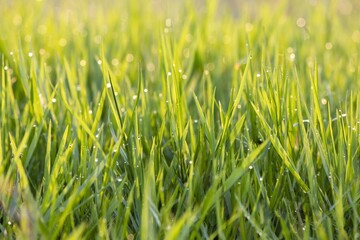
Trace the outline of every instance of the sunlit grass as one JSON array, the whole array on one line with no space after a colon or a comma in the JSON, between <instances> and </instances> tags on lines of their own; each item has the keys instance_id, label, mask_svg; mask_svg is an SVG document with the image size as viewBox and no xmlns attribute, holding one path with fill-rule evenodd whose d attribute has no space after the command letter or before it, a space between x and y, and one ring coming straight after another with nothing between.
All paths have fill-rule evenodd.
<instances>
[{"instance_id":1,"label":"sunlit grass","mask_svg":"<svg viewBox=\"0 0 360 240\"><path fill-rule=\"evenodd\" d=\"M360 67L359 63L360 51L359 4L355 1L292 1L262 2L257 5L241 4L238 9L219 1L209 0L204 3L169 1L105 1L97 3L89 1L14 1L0 0L0 60L1 64L0 107L0 238L47 239L268 239L360 239Z\"/></svg>"}]
</instances>

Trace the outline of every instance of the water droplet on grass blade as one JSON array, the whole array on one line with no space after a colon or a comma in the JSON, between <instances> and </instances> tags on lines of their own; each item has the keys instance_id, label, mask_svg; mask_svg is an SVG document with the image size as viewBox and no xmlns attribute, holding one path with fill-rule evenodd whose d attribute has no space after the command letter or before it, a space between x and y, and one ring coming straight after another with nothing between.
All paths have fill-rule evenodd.
<instances>
[{"instance_id":1,"label":"water droplet on grass blade","mask_svg":"<svg viewBox=\"0 0 360 240\"><path fill-rule=\"evenodd\" d=\"M67 40L65 38L61 38L59 41L59 45L62 47L65 47L67 44Z\"/></svg>"},{"instance_id":2,"label":"water droplet on grass blade","mask_svg":"<svg viewBox=\"0 0 360 240\"><path fill-rule=\"evenodd\" d=\"M85 67L87 63L86 60L82 59L80 62L80 66L84 67L84 65Z\"/></svg>"},{"instance_id":3,"label":"water droplet on grass blade","mask_svg":"<svg viewBox=\"0 0 360 240\"><path fill-rule=\"evenodd\" d=\"M46 50L42 48L39 50L39 54L43 56L44 54L45 56Z\"/></svg>"},{"instance_id":4,"label":"water droplet on grass blade","mask_svg":"<svg viewBox=\"0 0 360 240\"><path fill-rule=\"evenodd\" d=\"M117 58L113 58L111 61L111 64L114 66L118 66L119 64L119 60Z\"/></svg>"},{"instance_id":5,"label":"water droplet on grass blade","mask_svg":"<svg viewBox=\"0 0 360 240\"><path fill-rule=\"evenodd\" d=\"M325 48L328 50L331 50L333 46L334 45L330 42L328 42L325 44Z\"/></svg>"},{"instance_id":6,"label":"water droplet on grass blade","mask_svg":"<svg viewBox=\"0 0 360 240\"><path fill-rule=\"evenodd\" d=\"M166 28L167 27L171 27L172 25L172 19L171 18L167 18L165 21Z\"/></svg>"},{"instance_id":7,"label":"water droplet on grass blade","mask_svg":"<svg viewBox=\"0 0 360 240\"><path fill-rule=\"evenodd\" d=\"M301 18L298 18L296 22L297 26L301 28L305 27L306 23L306 20L304 18L300 17Z\"/></svg>"},{"instance_id":8,"label":"water droplet on grass blade","mask_svg":"<svg viewBox=\"0 0 360 240\"><path fill-rule=\"evenodd\" d=\"M134 56L130 53L126 55L126 61L129 63L134 61Z\"/></svg>"}]
</instances>

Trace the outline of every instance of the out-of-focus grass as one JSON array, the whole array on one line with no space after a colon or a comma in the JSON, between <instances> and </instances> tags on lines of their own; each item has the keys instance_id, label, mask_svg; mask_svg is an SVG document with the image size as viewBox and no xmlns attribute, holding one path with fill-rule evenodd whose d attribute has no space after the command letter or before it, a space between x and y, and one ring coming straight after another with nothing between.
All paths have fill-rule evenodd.
<instances>
[{"instance_id":1,"label":"out-of-focus grass","mask_svg":"<svg viewBox=\"0 0 360 240\"><path fill-rule=\"evenodd\" d=\"M0 111L0 238L49 239L111 239L115 238L140 239L216 239L278 239L358 239L360 219L360 166L359 162L360 118L359 68L360 46L359 4L355 1L261 1L257 4L246 2L225 4L220 1L211 0L195 3L191 1L0 1L0 60L1 64Z\"/></svg>"}]
</instances>

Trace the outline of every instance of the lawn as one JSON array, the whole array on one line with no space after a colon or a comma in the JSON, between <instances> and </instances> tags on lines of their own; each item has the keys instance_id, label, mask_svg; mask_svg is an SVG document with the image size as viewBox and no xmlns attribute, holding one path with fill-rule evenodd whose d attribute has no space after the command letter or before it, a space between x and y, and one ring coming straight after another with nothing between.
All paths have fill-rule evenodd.
<instances>
[{"instance_id":1,"label":"lawn","mask_svg":"<svg viewBox=\"0 0 360 240\"><path fill-rule=\"evenodd\" d=\"M0 239L290 239L360 239L360 14L360 4L355 0L280 0L276 1L166 0L110 1L0 0Z\"/></svg>"}]
</instances>

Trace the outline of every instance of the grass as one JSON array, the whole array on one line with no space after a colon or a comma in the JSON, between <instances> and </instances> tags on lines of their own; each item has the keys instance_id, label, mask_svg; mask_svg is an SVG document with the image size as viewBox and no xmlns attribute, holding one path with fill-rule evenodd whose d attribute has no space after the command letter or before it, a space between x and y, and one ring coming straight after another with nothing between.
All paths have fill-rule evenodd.
<instances>
[{"instance_id":1,"label":"grass","mask_svg":"<svg viewBox=\"0 0 360 240\"><path fill-rule=\"evenodd\" d=\"M98 3L90 1L12 1L0 0L2 21L0 28L1 100L0 109L0 238L15 239L311 239L360 239L360 51L359 4L355 1L292 1L262 2L257 5L243 4L237 9L220 1L210 0L203 3L154 1L102 1Z\"/></svg>"}]
</instances>

